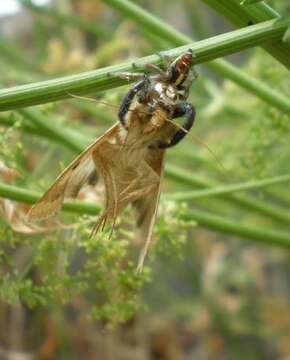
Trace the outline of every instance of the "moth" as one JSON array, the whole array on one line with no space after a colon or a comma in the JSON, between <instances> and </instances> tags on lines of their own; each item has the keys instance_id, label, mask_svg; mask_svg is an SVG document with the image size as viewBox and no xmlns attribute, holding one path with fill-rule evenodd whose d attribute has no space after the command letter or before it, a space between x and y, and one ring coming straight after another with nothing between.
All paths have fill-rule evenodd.
<instances>
[{"instance_id":1,"label":"moth","mask_svg":"<svg viewBox=\"0 0 290 360\"><path fill-rule=\"evenodd\" d=\"M124 97L120 105L118 113L119 121L98 138L67 166L43 196L31 208L28 215L29 220L40 220L56 215L65 198L75 198L84 184L88 183L96 172L103 182L104 186L104 207L95 224L92 233L94 234L110 222L112 232L118 216L128 205L132 206L136 215L136 222L143 242L143 246L139 256L137 271L142 270L144 260L150 244L158 206L165 153L166 149L179 143L191 128L195 118L195 109L190 103L186 102L191 84L196 77L192 68L193 62L192 50L188 50L172 62L166 58L162 59L166 64L165 71L154 65L149 66L156 73L149 75L134 73L122 73L118 75L124 78L136 81ZM179 117L185 117L183 125L178 127L172 120Z\"/></svg>"}]
</instances>

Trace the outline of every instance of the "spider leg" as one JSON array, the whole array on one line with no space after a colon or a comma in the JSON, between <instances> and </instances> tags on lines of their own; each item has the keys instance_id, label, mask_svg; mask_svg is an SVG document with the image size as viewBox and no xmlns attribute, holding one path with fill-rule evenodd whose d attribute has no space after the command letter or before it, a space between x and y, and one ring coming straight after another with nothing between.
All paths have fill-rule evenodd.
<instances>
[{"instance_id":1,"label":"spider leg","mask_svg":"<svg viewBox=\"0 0 290 360\"><path fill-rule=\"evenodd\" d=\"M123 72L116 72L111 74L112 76L116 76L129 81L138 81L144 79L145 76L147 76L143 73Z\"/></svg>"},{"instance_id":2,"label":"spider leg","mask_svg":"<svg viewBox=\"0 0 290 360\"><path fill-rule=\"evenodd\" d=\"M161 52L158 52L156 53L158 57L160 57L161 60L166 70L167 69L170 67L172 61L171 57Z\"/></svg>"},{"instance_id":3,"label":"spider leg","mask_svg":"<svg viewBox=\"0 0 290 360\"><path fill-rule=\"evenodd\" d=\"M149 64L151 63L147 64L146 63L146 68L149 70L158 74L163 78L166 78L167 76L167 75L166 71L162 70L161 68L154 64Z\"/></svg>"},{"instance_id":4,"label":"spider leg","mask_svg":"<svg viewBox=\"0 0 290 360\"><path fill-rule=\"evenodd\" d=\"M178 129L169 141L170 142L159 142L158 147L163 149L174 146L180 142L186 135L186 132L190 130L194 122L195 118L195 109L193 105L189 103L185 102L184 103L180 103L175 106L172 118L177 118L183 116L185 116L185 120L183 124L182 123L182 128Z\"/></svg>"},{"instance_id":5,"label":"spider leg","mask_svg":"<svg viewBox=\"0 0 290 360\"><path fill-rule=\"evenodd\" d=\"M144 74L143 76L143 80L138 81L138 82L131 87L121 102L119 109L118 116L120 121L123 126L123 127L127 128L126 121L125 117L129 110L130 106L131 105L133 101L135 96L143 89L148 85L148 78L144 78Z\"/></svg>"}]
</instances>

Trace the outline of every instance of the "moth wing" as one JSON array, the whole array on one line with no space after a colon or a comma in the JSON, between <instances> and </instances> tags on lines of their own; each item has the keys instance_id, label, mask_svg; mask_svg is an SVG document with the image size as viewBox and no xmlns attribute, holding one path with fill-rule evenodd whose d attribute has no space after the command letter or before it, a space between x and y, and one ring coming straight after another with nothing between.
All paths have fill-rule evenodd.
<instances>
[{"instance_id":1,"label":"moth wing","mask_svg":"<svg viewBox=\"0 0 290 360\"><path fill-rule=\"evenodd\" d=\"M153 230L157 214L158 207L160 198L161 188L161 182L163 173L165 150L154 150L154 156L150 157L147 161L152 168L159 176L159 183L157 187L152 191L146 195L134 202L133 206L134 206L136 212L137 218L137 225L140 231L141 239L143 244L144 244L139 256L137 268L137 272L141 272L143 268L144 261L150 245L152 238Z\"/></svg>"},{"instance_id":2,"label":"moth wing","mask_svg":"<svg viewBox=\"0 0 290 360\"><path fill-rule=\"evenodd\" d=\"M91 144L68 165L57 178L51 186L44 194L31 208L28 213L28 220L41 220L55 215L60 208L65 198L75 198L81 188L90 178L96 170L92 156L93 151L102 143L111 139L118 133L118 123L116 123L101 136L98 138Z\"/></svg>"}]
</instances>

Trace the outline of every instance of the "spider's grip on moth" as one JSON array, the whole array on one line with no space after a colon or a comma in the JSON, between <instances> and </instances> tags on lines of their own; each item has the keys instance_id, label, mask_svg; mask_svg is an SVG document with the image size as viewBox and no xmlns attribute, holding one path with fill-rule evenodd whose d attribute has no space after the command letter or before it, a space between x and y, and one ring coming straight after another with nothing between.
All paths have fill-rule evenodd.
<instances>
[{"instance_id":1,"label":"spider's grip on moth","mask_svg":"<svg viewBox=\"0 0 290 360\"><path fill-rule=\"evenodd\" d=\"M185 116L185 121L180 129L177 130L168 143L164 142L159 142L158 144L158 148L164 149L175 146L176 145L184 138L193 125L195 118L195 114L196 114L194 106L191 104L186 102L184 103L180 103L175 106L174 111L171 119L180 117Z\"/></svg>"},{"instance_id":2,"label":"spider's grip on moth","mask_svg":"<svg viewBox=\"0 0 290 360\"><path fill-rule=\"evenodd\" d=\"M158 143L157 147L161 149L165 149L177 145L186 135L193 125L195 118L195 109L193 105L187 102L184 102L174 105L172 116L171 114L171 119L180 117L185 116L185 121L180 129L177 130L172 137L168 142L162 142ZM126 120L126 116L135 97L135 96L139 95L139 99L142 103L146 103L146 99L145 99L147 92L145 89L148 84L149 79L145 79L136 83L127 93L124 97L121 103L118 114L119 119L123 127L127 129Z\"/></svg>"},{"instance_id":3,"label":"spider's grip on moth","mask_svg":"<svg viewBox=\"0 0 290 360\"><path fill-rule=\"evenodd\" d=\"M138 92L139 92L145 87L147 80L145 79L140 81L139 81L130 88L130 89L124 97L121 102L118 113L118 117L121 123L124 128L127 128L126 122L125 118L134 99Z\"/></svg>"}]
</instances>

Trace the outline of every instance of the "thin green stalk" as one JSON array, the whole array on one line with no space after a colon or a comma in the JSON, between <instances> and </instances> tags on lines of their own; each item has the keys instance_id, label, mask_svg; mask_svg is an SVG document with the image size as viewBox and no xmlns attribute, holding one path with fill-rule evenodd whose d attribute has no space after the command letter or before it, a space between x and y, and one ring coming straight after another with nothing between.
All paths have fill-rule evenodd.
<instances>
[{"instance_id":1,"label":"thin green stalk","mask_svg":"<svg viewBox=\"0 0 290 360\"><path fill-rule=\"evenodd\" d=\"M22 120L20 121L10 116L6 116L2 113L0 116L0 126L4 126L9 127L15 126L17 123L17 128L26 133L36 135L55 142L61 145L65 146L62 140L51 133L45 132L41 129L37 127L33 126L32 122L29 124ZM50 119L46 119L47 121L51 119L51 116ZM85 140L85 136L83 140L84 142ZM81 136L83 135L79 134L81 138Z\"/></svg>"},{"instance_id":2,"label":"thin green stalk","mask_svg":"<svg viewBox=\"0 0 290 360\"><path fill-rule=\"evenodd\" d=\"M6 184L0 182L0 197L9 199L30 204L34 204L41 196L41 193ZM75 212L83 214L95 215L99 213L100 209L98 205L92 203L88 203L77 201L67 201L63 206L63 210L70 212Z\"/></svg>"},{"instance_id":3,"label":"thin green stalk","mask_svg":"<svg viewBox=\"0 0 290 360\"><path fill-rule=\"evenodd\" d=\"M221 195L221 197L234 201L244 207L252 210L256 210L258 213L266 215L284 224L289 225L290 223L290 214L280 207L268 203L255 197L252 198L245 195L239 194L231 194L229 193ZM207 179L202 179L183 169L175 165L171 164L166 164L165 173L168 178L181 182L188 185L195 186L202 188L206 188L215 186L215 184Z\"/></svg>"},{"instance_id":4,"label":"thin green stalk","mask_svg":"<svg viewBox=\"0 0 290 360\"><path fill-rule=\"evenodd\" d=\"M246 225L241 224L240 222L227 219L223 216L219 216L205 211L194 209L195 210L190 210L186 216L187 219L196 221L199 226L219 232L223 234L227 233L228 234L235 235L247 240L254 240L265 244L279 246L286 248L290 248L290 233Z\"/></svg>"},{"instance_id":5,"label":"thin green stalk","mask_svg":"<svg viewBox=\"0 0 290 360\"><path fill-rule=\"evenodd\" d=\"M214 9L238 27L242 27L254 24L272 19L279 19L279 14L273 9L268 5L263 2L256 4L252 4L249 6L243 6L240 4L240 0L203 0L206 4ZM274 57L287 68L290 69L290 49L289 45L282 42L282 39L272 42L269 38L269 42L261 45L266 51Z\"/></svg>"},{"instance_id":6,"label":"thin green stalk","mask_svg":"<svg viewBox=\"0 0 290 360\"><path fill-rule=\"evenodd\" d=\"M276 188L272 188L274 189L268 189L267 192L269 195L273 197L277 200L289 207L290 207L290 196L289 191L281 191L283 190Z\"/></svg>"},{"instance_id":7,"label":"thin green stalk","mask_svg":"<svg viewBox=\"0 0 290 360\"><path fill-rule=\"evenodd\" d=\"M60 142L75 152L81 152L88 143L87 139L83 136L82 136L77 132L54 121L51 121L47 116L36 109L22 109L18 112L32 123L34 125L35 125L45 133L53 137Z\"/></svg>"},{"instance_id":8,"label":"thin green stalk","mask_svg":"<svg viewBox=\"0 0 290 360\"><path fill-rule=\"evenodd\" d=\"M230 185L230 184L220 186L216 186L213 188L203 190L189 191L176 192L166 195L171 199L178 201L187 200L192 200L200 198L209 197L214 197L232 193L241 191L257 189L266 187L272 185L279 184L290 181L290 174L285 174L287 175L283 175L261 180L255 180L248 182Z\"/></svg>"},{"instance_id":9,"label":"thin green stalk","mask_svg":"<svg viewBox=\"0 0 290 360\"><path fill-rule=\"evenodd\" d=\"M221 216L219 216L200 210L191 210L184 216L188 220L195 220L203 227L208 228L223 233L231 234L239 237L277 246L290 248L290 235L288 232L278 231L274 231L270 229L242 225L236 221L228 220ZM14 186L0 183L0 196L14 200L31 204L36 202L40 197L40 193L24 189ZM100 209L95 203L87 203L75 201L73 202L65 202L62 209L69 212L74 212L84 214L95 215L99 213Z\"/></svg>"},{"instance_id":10,"label":"thin green stalk","mask_svg":"<svg viewBox=\"0 0 290 360\"><path fill-rule=\"evenodd\" d=\"M231 80L273 106L284 112L289 113L290 102L288 98L278 93L261 81L255 79L231 64L221 59L220 59L206 63L206 65L213 71L225 78ZM118 10L127 17L128 17L137 23L139 27L158 36L163 40L166 40L175 46L190 43L193 41L190 37L186 36L169 25L140 7L138 5L127 0L102 0L112 7Z\"/></svg>"},{"instance_id":11,"label":"thin green stalk","mask_svg":"<svg viewBox=\"0 0 290 360\"><path fill-rule=\"evenodd\" d=\"M10 115L2 114L0 116L0 126L5 126L10 127L15 126L18 122L15 118ZM19 128L20 127L22 131L29 133L36 134L40 136L43 136L43 132L39 129L37 129L29 124L25 124L21 121L19 124Z\"/></svg>"},{"instance_id":12,"label":"thin green stalk","mask_svg":"<svg viewBox=\"0 0 290 360\"><path fill-rule=\"evenodd\" d=\"M115 72L136 70L136 65L140 71L144 71L147 63L160 64L161 61L159 55L152 55L136 60L134 65L130 62L119 65L104 68L94 71L63 77L41 82L0 90L0 111L14 109L58 100L70 97L70 94L86 94L98 91L102 91L116 87L124 84L127 82L112 74ZM216 36L202 41L172 49L166 52L167 56L175 57L190 48L196 53L195 63L201 63L206 62L219 57L236 52L241 50L258 44L268 38L280 38L288 25L290 25L290 16L279 21L275 20L263 23L243 29ZM279 97L281 105L290 113L290 106L288 101L284 103L283 98ZM111 77L107 75L111 73Z\"/></svg>"}]
</instances>

